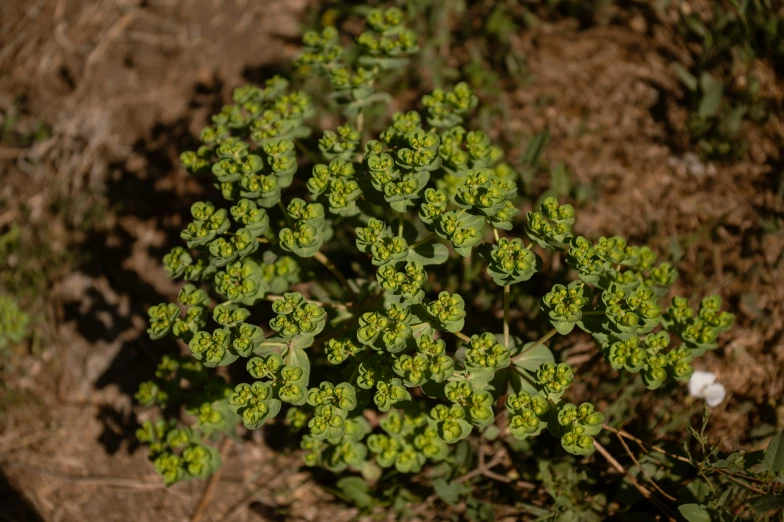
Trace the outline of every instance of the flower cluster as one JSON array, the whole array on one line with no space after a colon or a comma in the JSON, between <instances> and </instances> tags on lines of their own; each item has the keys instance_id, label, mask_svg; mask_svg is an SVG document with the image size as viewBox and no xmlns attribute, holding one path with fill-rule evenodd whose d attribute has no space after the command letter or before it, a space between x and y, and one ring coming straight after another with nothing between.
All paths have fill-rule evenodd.
<instances>
[{"instance_id":1,"label":"flower cluster","mask_svg":"<svg viewBox=\"0 0 784 522\"><path fill-rule=\"evenodd\" d=\"M564 246L573 236L571 228L575 220L574 208L570 204L560 205L555 197L547 197L541 205L539 212L528 212L525 230L530 239L543 248L562 250Z\"/></svg>"},{"instance_id":2,"label":"flower cluster","mask_svg":"<svg viewBox=\"0 0 784 522\"><path fill-rule=\"evenodd\" d=\"M375 454L376 463L383 468L389 468L394 467L399 473L415 473L420 472L427 461L437 463L445 459L449 453L447 444L438 436L437 429L429 423L426 414L420 413L415 415L406 413L401 414L396 411L391 413L381 421L380 425L384 433L373 434L368 437L367 446L371 453Z\"/></svg>"}]
</instances>

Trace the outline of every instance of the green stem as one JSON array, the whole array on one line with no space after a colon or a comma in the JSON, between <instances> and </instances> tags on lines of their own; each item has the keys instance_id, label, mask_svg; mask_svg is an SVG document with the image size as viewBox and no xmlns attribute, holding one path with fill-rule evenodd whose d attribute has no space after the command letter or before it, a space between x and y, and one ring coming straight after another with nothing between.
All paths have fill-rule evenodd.
<instances>
[{"instance_id":1,"label":"green stem","mask_svg":"<svg viewBox=\"0 0 784 522\"><path fill-rule=\"evenodd\" d=\"M317 251L313 257L329 270L339 281L344 288L351 294L352 302L355 302L357 297L345 277L326 255L319 251Z\"/></svg>"},{"instance_id":2,"label":"green stem","mask_svg":"<svg viewBox=\"0 0 784 522\"><path fill-rule=\"evenodd\" d=\"M356 123L356 127L359 132L363 132L364 122L364 115L362 111L363 110L360 110L357 116Z\"/></svg>"},{"instance_id":3,"label":"green stem","mask_svg":"<svg viewBox=\"0 0 784 522\"><path fill-rule=\"evenodd\" d=\"M409 246L409 249L414 249L423 244L424 244L438 236L436 234L431 232L431 233L426 236L420 240Z\"/></svg>"},{"instance_id":4,"label":"green stem","mask_svg":"<svg viewBox=\"0 0 784 522\"><path fill-rule=\"evenodd\" d=\"M403 228L404 224L403 219L403 214L401 214L399 218L398 229L398 236L402 236L403 232Z\"/></svg>"},{"instance_id":5,"label":"green stem","mask_svg":"<svg viewBox=\"0 0 784 522\"><path fill-rule=\"evenodd\" d=\"M309 160L315 165L321 163L321 162L318 158L314 156L312 152L306 148L304 144L300 140L295 140L295 143L300 152L304 154L307 158Z\"/></svg>"},{"instance_id":6,"label":"green stem","mask_svg":"<svg viewBox=\"0 0 784 522\"><path fill-rule=\"evenodd\" d=\"M558 332L554 327L538 340L512 359L513 363L514 362L521 359L527 353L538 346L546 342Z\"/></svg>"},{"instance_id":7,"label":"green stem","mask_svg":"<svg viewBox=\"0 0 784 522\"><path fill-rule=\"evenodd\" d=\"M496 243L497 241L498 243L500 239L499 236L498 230L495 228L493 228L493 231Z\"/></svg>"},{"instance_id":8,"label":"green stem","mask_svg":"<svg viewBox=\"0 0 784 522\"><path fill-rule=\"evenodd\" d=\"M294 229L294 224L285 207L281 199L279 199L277 203L285 218L287 223L288 223L289 228Z\"/></svg>"},{"instance_id":9,"label":"green stem","mask_svg":"<svg viewBox=\"0 0 784 522\"><path fill-rule=\"evenodd\" d=\"M504 288L504 322L503 326L504 342L504 346L509 347L509 318L510 296L510 285L506 285Z\"/></svg>"},{"instance_id":10,"label":"green stem","mask_svg":"<svg viewBox=\"0 0 784 522\"><path fill-rule=\"evenodd\" d=\"M526 380L531 386L536 387L536 383L527 375L520 369L513 365L509 367L522 378Z\"/></svg>"},{"instance_id":11,"label":"green stem","mask_svg":"<svg viewBox=\"0 0 784 522\"><path fill-rule=\"evenodd\" d=\"M471 338L461 332L452 332L453 334L462 340L466 342L470 342L471 340Z\"/></svg>"}]
</instances>

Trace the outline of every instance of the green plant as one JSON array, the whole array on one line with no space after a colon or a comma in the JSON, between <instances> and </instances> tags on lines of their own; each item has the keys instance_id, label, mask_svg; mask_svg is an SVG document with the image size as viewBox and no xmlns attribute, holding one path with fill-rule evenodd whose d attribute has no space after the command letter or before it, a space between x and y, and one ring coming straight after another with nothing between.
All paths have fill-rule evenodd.
<instances>
[{"instance_id":1,"label":"green plant","mask_svg":"<svg viewBox=\"0 0 784 522\"><path fill-rule=\"evenodd\" d=\"M164 358L155 380L144 383L136 397L143 405L184 406L195 420L188 428L165 422L144 425L139 438L151 444L151 456L167 484L209 474L221 461L205 442L218 431L234 437L239 423L249 430L286 419L293 431L304 431L305 462L338 472L349 469L378 477L378 467L411 474L451 458L453 445L475 434L523 441L549 431L568 454L591 455L605 416L591 403L571 404L566 396L575 376L569 364L558 361L546 343L555 335L567 336L576 328L591 334L610 365L619 370L641 374L647 388L655 389L668 380L688 380L691 359L717 347L717 336L734 322L717 297L704 298L697 313L680 297L666 310L659 305L677 278L677 271L648 248L630 245L620 236L593 241L574 234L575 208L550 196L523 218L516 174L486 133L464 128L479 99L465 83L421 97L422 111L394 112L390 125L374 139L366 139L365 115L370 105L389 102L388 94L374 92L375 78L406 67L406 57L417 50L416 38L403 25L403 12L394 9L369 11L366 29L350 52L340 47L340 34L333 28L305 35L305 51L296 64L306 75L326 75L335 91L333 107L340 107L348 121L312 140L309 119L316 111L309 96L277 76L261 87L243 86L203 132L201 148L181 154L182 164L193 174L210 176L227 203L225 209L204 201L191 207L193 221L181 232L188 248L175 247L163 260L170 277L186 279L177 303L163 303L149 308L151 338L173 336L189 346L193 360ZM543 271L541 253L563 257L578 278L553 285L540 301L546 329L540 338L526 343L511 332L511 293ZM486 274L468 282L491 287L503 304L503 331L481 326L472 315L472 300L430 278L431 273L444 277L453 258L486 264ZM245 365L247 381L230 383L209 368ZM328 270L339 284L330 286L314 273ZM353 244L359 253L339 256ZM265 331L259 318L267 315L269 328ZM522 228L530 242L518 236Z\"/></svg>"},{"instance_id":2,"label":"green plant","mask_svg":"<svg viewBox=\"0 0 784 522\"><path fill-rule=\"evenodd\" d=\"M0 350L6 349L9 344L18 344L26 337L29 320L29 316L19 308L17 302L8 296L0 295Z\"/></svg>"},{"instance_id":3,"label":"green plant","mask_svg":"<svg viewBox=\"0 0 784 522\"><path fill-rule=\"evenodd\" d=\"M760 83L753 70L753 60L768 59L774 67L780 67L784 58L784 12L771 0L715 1L707 18L692 12L681 17L679 27L686 40L699 45L699 51L694 54L693 63L687 66L676 62L675 70L686 89L686 104L690 111L687 128L702 155L710 159L729 161L738 160L746 153L748 145L741 133L742 122L749 120L756 122L763 121L771 110L770 103L760 95Z\"/></svg>"}]
</instances>

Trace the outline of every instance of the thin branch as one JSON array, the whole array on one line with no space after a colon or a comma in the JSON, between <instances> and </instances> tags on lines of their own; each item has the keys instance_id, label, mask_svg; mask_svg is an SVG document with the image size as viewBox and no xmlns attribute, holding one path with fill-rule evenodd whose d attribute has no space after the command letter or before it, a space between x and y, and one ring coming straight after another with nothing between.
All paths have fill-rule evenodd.
<instances>
[{"instance_id":1,"label":"thin branch","mask_svg":"<svg viewBox=\"0 0 784 522\"><path fill-rule=\"evenodd\" d=\"M630 483L647 499L651 499L652 495L651 491L637 481L636 478L629 474L621 464L597 441L594 438L594 446L599 452L610 464L610 465L620 473L626 476Z\"/></svg>"},{"instance_id":2,"label":"thin branch","mask_svg":"<svg viewBox=\"0 0 784 522\"><path fill-rule=\"evenodd\" d=\"M753 491L760 494L767 494L767 492L759 489L749 484L745 484L734 478L730 475L724 472L724 470L716 469L717 473L718 472L731 481Z\"/></svg>"},{"instance_id":3,"label":"thin branch","mask_svg":"<svg viewBox=\"0 0 784 522\"><path fill-rule=\"evenodd\" d=\"M508 348L509 346L509 321L510 293L510 285L505 285L504 290L504 299L503 303L504 309L503 336L504 334L504 346Z\"/></svg>"},{"instance_id":4,"label":"thin branch","mask_svg":"<svg viewBox=\"0 0 784 522\"><path fill-rule=\"evenodd\" d=\"M355 293L342 273L326 255L319 251L317 251L313 257L329 270L339 281L344 288L348 291L352 299L352 302L356 301L357 297Z\"/></svg>"},{"instance_id":5,"label":"thin branch","mask_svg":"<svg viewBox=\"0 0 784 522\"><path fill-rule=\"evenodd\" d=\"M470 337L466 335L461 332L450 332L452 333L460 339L468 343L470 343L471 339Z\"/></svg>"},{"instance_id":6,"label":"thin branch","mask_svg":"<svg viewBox=\"0 0 784 522\"><path fill-rule=\"evenodd\" d=\"M691 461L687 458L671 453L659 447L645 442L622 429L617 429L603 423L602 428L631 440L636 442L642 446L646 446L657 452L687 463L691 464Z\"/></svg>"},{"instance_id":7,"label":"thin branch","mask_svg":"<svg viewBox=\"0 0 784 522\"><path fill-rule=\"evenodd\" d=\"M409 246L409 249L414 249L423 244L424 244L437 237L438 236L434 233L430 233L420 240Z\"/></svg>"},{"instance_id":8,"label":"thin branch","mask_svg":"<svg viewBox=\"0 0 784 522\"><path fill-rule=\"evenodd\" d=\"M554 327L538 340L524 350L519 354L512 358L512 362L522 359L524 355L532 350L538 346L543 344L546 342L558 332Z\"/></svg>"},{"instance_id":9,"label":"thin branch","mask_svg":"<svg viewBox=\"0 0 784 522\"><path fill-rule=\"evenodd\" d=\"M32 465L12 459L0 460L1 465L15 467L36 473L53 477L68 482L94 485L99 486L116 487L130 489L161 489L166 488L162 481L148 482L128 477L97 475L83 475L71 474Z\"/></svg>"},{"instance_id":10,"label":"thin branch","mask_svg":"<svg viewBox=\"0 0 784 522\"><path fill-rule=\"evenodd\" d=\"M631 451L624 439L620 434L615 434L623 446L625 450L634 463L641 471L644 475L650 484L655 488L666 498L671 501L676 501L676 498L668 494L661 489L643 467L639 462Z\"/></svg>"},{"instance_id":11,"label":"thin branch","mask_svg":"<svg viewBox=\"0 0 784 522\"><path fill-rule=\"evenodd\" d=\"M223 464L219 469L212 474L208 481L196 510L191 518L191 522L200 522L206 511L222 474L223 469L225 469L225 461L231 446L232 439L225 435L219 449L220 454Z\"/></svg>"}]
</instances>

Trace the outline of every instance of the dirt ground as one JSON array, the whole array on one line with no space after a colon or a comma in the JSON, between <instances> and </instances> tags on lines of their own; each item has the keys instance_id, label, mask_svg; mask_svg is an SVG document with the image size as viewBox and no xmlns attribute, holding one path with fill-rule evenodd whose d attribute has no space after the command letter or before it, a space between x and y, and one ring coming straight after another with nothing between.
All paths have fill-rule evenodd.
<instances>
[{"instance_id":1,"label":"dirt ground","mask_svg":"<svg viewBox=\"0 0 784 522\"><path fill-rule=\"evenodd\" d=\"M132 396L139 382L148 379L162 354L177 351L176 343L152 343L145 333L147 307L176 297L177 287L166 279L159 259L177 239L182 217L202 189L179 167L178 154L192 145L207 116L221 107L232 87L276 73L297 51L297 41L309 4L307 0L11 0L0 3L0 115L18 114L18 129L31 131L44 121L49 136L32 143L0 142L0 233L15 222L22 226L23 241L45 244L53 265L45 267L48 285L35 317L40 343L14 355L13 372L4 371L0 392L0 519L12 521L154 521L190 519L205 486L199 481L163 488L133 437L145 413L134 407ZM567 164L575 182L596 188L598 199L580 209L577 232L593 237L620 234L636 242L648 242L665 256L678 249L680 276L677 292L720 293L739 319L721 348L699 360L698 368L714 371L728 390L728 399L713 412L710 436L726 450L739 447L754 427L764 422L784 427L784 235L781 231L784 124L780 114L746 130L751 145L747 159L727 166L696 161L684 136L680 86L670 65L673 56L685 56L666 25L648 26L643 12L632 7L608 26L579 30L567 20L514 38L515 51L525 57L532 81L502 93L510 130L528 135L549 127L551 136L547 159ZM234 444L205 521L350 520L358 514L315 481L297 452L269 447L274 434L259 432L245 445ZM760 64L764 90L780 104L784 97L774 72ZM12 260L2 260L4 270L15 269Z\"/></svg>"}]
</instances>

